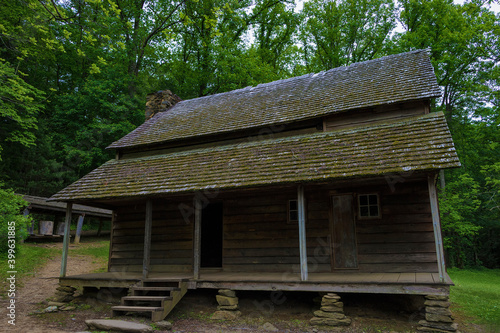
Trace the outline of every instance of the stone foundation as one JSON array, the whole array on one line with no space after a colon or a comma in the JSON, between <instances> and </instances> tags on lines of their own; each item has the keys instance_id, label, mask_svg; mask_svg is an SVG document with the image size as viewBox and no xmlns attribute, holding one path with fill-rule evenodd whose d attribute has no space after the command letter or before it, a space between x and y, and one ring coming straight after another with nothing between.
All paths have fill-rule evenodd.
<instances>
[{"instance_id":1,"label":"stone foundation","mask_svg":"<svg viewBox=\"0 0 500 333\"><path fill-rule=\"evenodd\" d=\"M74 298L74 293L76 289L76 288L68 286L60 286L56 288L56 290L54 300L54 302L59 302L64 303L71 302Z\"/></svg>"},{"instance_id":2,"label":"stone foundation","mask_svg":"<svg viewBox=\"0 0 500 333\"><path fill-rule=\"evenodd\" d=\"M423 332L441 332L448 333L457 331L457 325L453 321L453 317L449 309L450 304L448 296L427 295L425 298L425 320L419 321L418 331Z\"/></svg>"},{"instance_id":3,"label":"stone foundation","mask_svg":"<svg viewBox=\"0 0 500 333\"><path fill-rule=\"evenodd\" d=\"M345 316L343 308L343 302L340 301L340 296L333 293L329 293L322 297L320 310L314 312L314 317L309 321L313 325L343 326L349 326L351 323L351 319Z\"/></svg>"},{"instance_id":4,"label":"stone foundation","mask_svg":"<svg viewBox=\"0 0 500 333\"><path fill-rule=\"evenodd\" d=\"M226 289L222 289L217 292L219 293L216 297L218 304L217 311L212 315L211 319L216 320L232 320L240 316L241 314L238 303L239 301L238 297L236 297L235 291Z\"/></svg>"}]
</instances>

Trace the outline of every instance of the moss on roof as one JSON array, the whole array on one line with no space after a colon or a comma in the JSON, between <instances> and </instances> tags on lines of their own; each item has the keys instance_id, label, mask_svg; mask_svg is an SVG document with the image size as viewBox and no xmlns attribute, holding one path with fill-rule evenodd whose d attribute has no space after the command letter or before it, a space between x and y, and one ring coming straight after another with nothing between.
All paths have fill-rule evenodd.
<instances>
[{"instance_id":1,"label":"moss on roof","mask_svg":"<svg viewBox=\"0 0 500 333\"><path fill-rule=\"evenodd\" d=\"M327 71L273 82L219 94L180 102L166 112L160 113L121 139L111 144L109 148L137 147L184 139L199 137L287 123L329 115L340 111L377 106L411 100L427 99L440 96L441 92L426 50L418 50L411 52L388 56Z\"/></svg>"},{"instance_id":2,"label":"moss on roof","mask_svg":"<svg viewBox=\"0 0 500 333\"><path fill-rule=\"evenodd\" d=\"M427 115L412 118L389 124L366 126L348 130L305 135L192 150L142 158L119 160L111 160L53 196L53 200L72 201L140 196L188 192L212 188L224 189L266 185L272 185L331 180L354 177L366 177L405 172L431 170L455 167L460 165L443 113L432 113Z\"/></svg>"}]
</instances>

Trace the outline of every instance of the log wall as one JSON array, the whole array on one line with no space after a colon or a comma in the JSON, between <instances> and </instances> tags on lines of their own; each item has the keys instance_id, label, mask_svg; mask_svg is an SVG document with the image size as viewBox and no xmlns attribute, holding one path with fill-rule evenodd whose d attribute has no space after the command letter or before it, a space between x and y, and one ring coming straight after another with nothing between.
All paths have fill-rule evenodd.
<instances>
[{"instance_id":1,"label":"log wall","mask_svg":"<svg viewBox=\"0 0 500 333\"><path fill-rule=\"evenodd\" d=\"M329 131L358 126L374 124L378 122L384 122L400 120L405 118L429 113L430 108L428 101L414 101L416 102L399 103L401 104L379 106L374 108L354 111L356 112L341 113L328 117L324 119L323 127L324 131Z\"/></svg>"},{"instance_id":2,"label":"log wall","mask_svg":"<svg viewBox=\"0 0 500 333\"><path fill-rule=\"evenodd\" d=\"M183 215L190 215L186 208L191 202L170 202L166 199L153 201L152 241L151 246L151 272L186 272L192 270L193 254L193 220L192 216L186 221ZM109 270L120 272L125 271L142 272L144 239L145 203L116 209L115 222L113 226L110 254Z\"/></svg>"},{"instance_id":3,"label":"log wall","mask_svg":"<svg viewBox=\"0 0 500 333\"><path fill-rule=\"evenodd\" d=\"M332 272L332 245L331 196L337 194L379 194L382 216L375 219L355 219L358 265L357 272L438 272L427 184L425 180L407 182L395 184L384 183L374 186L358 186L341 189L330 186L306 186L305 190L307 222L306 229L309 273ZM223 202L223 270L229 272L273 272L300 273L298 222L289 223L287 217L288 200L296 199L297 194L296 187L275 191L242 191L227 195L221 193L216 199ZM166 199L153 201L153 219L151 265L151 272L171 271L176 272L192 272L193 262L193 216L187 221L183 220L192 202L170 202ZM117 208L112 233L112 242L110 252L110 271L142 271L144 232L145 204ZM353 209L357 210L357 200L355 196Z\"/></svg>"}]
</instances>

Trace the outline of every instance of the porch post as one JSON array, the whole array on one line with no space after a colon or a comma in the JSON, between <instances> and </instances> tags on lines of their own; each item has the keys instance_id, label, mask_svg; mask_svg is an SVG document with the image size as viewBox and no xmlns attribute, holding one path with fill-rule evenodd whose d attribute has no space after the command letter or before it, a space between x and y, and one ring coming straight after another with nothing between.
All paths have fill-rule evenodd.
<instances>
[{"instance_id":1,"label":"porch post","mask_svg":"<svg viewBox=\"0 0 500 333\"><path fill-rule=\"evenodd\" d=\"M152 222L152 202L149 198L146 203L145 226L144 246L143 265L143 272L142 276L144 279L147 278L150 270L150 264L151 244Z\"/></svg>"},{"instance_id":2,"label":"porch post","mask_svg":"<svg viewBox=\"0 0 500 333\"><path fill-rule=\"evenodd\" d=\"M430 200L432 218L437 258L439 276L441 282L444 282L445 266L444 253L442 240L441 229L441 225L440 221L437 194L435 183L435 177L428 175L428 185Z\"/></svg>"},{"instance_id":3,"label":"porch post","mask_svg":"<svg viewBox=\"0 0 500 333\"><path fill-rule=\"evenodd\" d=\"M68 201L66 209L65 226L64 236L63 241L62 258L60 274L60 277L66 277L67 260L70 238L70 227L72 215L72 203Z\"/></svg>"},{"instance_id":4,"label":"porch post","mask_svg":"<svg viewBox=\"0 0 500 333\"><path fill-rule=\"evenodd\" d=\"M303 185L299 184L298 187L298 198L297 202L298 206L298 215L299 237L300 260L301 274L301 281L308 281L307 251L306 240L306 232L305 223L306 219L305 212L305 203L304 190Z\"/></svg>"},{"instance_id":5,"label":"porch post","mask_svg":"<svg viewBox=\"0 0 500 333\"><path fill-rule=\"evenodd\" d=\"M195 214L194 215L194 247L193 251L194 255L193 270L193 275L194 279L199 279L200 262L200 258L201 244L200 245L201 237L201 219L202 207L200 199L196 196L194 203Z\"/></svg>"}]
</instances>

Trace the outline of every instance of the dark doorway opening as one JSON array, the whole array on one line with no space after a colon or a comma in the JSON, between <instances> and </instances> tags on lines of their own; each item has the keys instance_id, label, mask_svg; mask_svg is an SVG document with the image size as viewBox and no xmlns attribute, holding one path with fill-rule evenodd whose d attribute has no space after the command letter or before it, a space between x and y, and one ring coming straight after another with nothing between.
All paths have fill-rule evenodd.
<instances>
[{"instance_id":1,"label":"dark doorway opening","mask_svg":"<svg viewBox=\"0 0 500 333\"><path fill-rule=\"evenodd\" d=\"M212 203L202 209L201 234L201 243L200 266L203 267L222 267L223 227L223 207L222 203Z\"/></svg>"}]
</instances>

